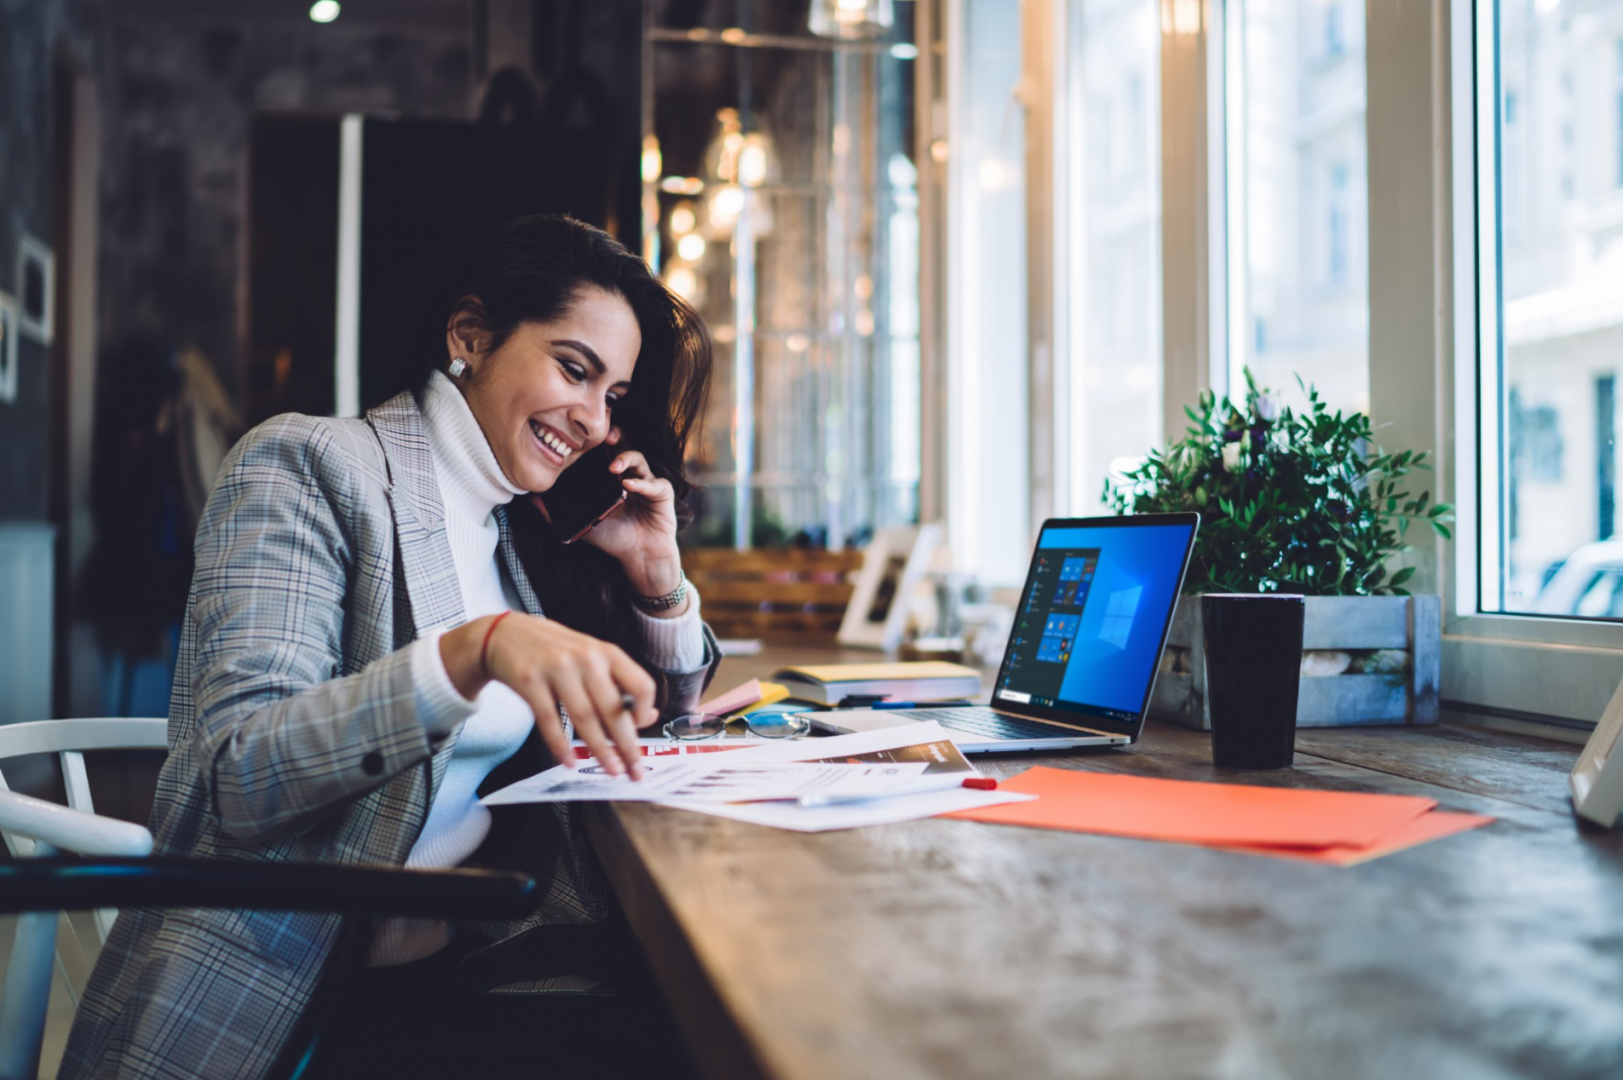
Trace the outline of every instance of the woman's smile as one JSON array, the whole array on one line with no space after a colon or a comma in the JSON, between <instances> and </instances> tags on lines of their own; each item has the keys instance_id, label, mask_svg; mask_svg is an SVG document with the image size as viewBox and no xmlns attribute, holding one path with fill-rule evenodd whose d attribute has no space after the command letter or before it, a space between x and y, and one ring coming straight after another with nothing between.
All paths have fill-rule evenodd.
<instances>
[{"instance_id":1,"label":"woman's smile","mask_svg":"<svg viewBox=\"0 0 1623 1080\"><path fill-rule=\"evenodd\" d=\"M580 444L570 441L554 428L532 418L528 423L533 436L544 457L550 462L560 467L564 466L575 451L580 450Z\"/></svg>"}]
</instances>

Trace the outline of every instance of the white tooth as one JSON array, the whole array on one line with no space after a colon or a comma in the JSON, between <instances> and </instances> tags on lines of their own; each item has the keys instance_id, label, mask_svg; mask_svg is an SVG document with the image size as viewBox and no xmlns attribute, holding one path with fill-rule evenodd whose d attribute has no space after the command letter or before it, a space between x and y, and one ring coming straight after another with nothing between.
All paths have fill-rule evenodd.
<instances>
[{"instance_id":1,"label":"white tooth","mask_svg":"<svg viewBox=\"0 0 1623 1080\"><path fill-rule=\"evenodd\" d=\"M545 445L552 449L562 457L567 458L572 451L560 438L545 429L539 430L539 436Z\"/></svg>"}]
</instances>

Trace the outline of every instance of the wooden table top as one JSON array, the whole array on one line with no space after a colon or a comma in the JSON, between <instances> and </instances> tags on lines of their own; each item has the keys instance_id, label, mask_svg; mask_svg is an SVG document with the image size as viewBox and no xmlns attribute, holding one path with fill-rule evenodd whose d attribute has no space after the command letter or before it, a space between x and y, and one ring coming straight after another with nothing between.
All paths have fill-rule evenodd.
<instances>
[{"instance_id":1,"label":"wooden table top","mask_svg":"<svg viewBox=\"0 0 1623 1080\"><path fill-rule=\"evenodd\" d=\"M979 757L985 772L1009 776L1034 764L1184 779L1427 795L1448 809L1497 815L1491 826L1347 869L1163 843L936 819L807 836L635 803L598 806L589 818L599 852L706 1076L806 1080L948 1078L1357 1078L1594 1077L1623 1075L1623 836L1578 824L1565 791L1577 747L1463 726L1302 731L1294 769L1254 773L1213 767L1206 735L1154 722L1131 750ZM791 654L772 650L760 657L724 662L718 687L772 671ZM798 662L839 660L834 650L795 650Z\"/></svg>"}]
</instances>

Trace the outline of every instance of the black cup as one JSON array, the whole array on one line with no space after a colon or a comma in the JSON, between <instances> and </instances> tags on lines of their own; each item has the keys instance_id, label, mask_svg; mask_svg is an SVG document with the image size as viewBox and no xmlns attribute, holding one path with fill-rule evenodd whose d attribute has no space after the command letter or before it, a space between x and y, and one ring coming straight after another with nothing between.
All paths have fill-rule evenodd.
<instances>
[{"instance_id":1,"label":"black cup","mask_svg":"<svg viewBox=\"0 0 1623 1080\"><path fill-rule=\"evenodd\" d=\"M1249 768L1283 768L1293 762L1306 603L1301 595L1265 594L1204 594L1202 600L1207 705L1211 724L1214 762L1219 765Z\"/></svg>"}]
</instances>

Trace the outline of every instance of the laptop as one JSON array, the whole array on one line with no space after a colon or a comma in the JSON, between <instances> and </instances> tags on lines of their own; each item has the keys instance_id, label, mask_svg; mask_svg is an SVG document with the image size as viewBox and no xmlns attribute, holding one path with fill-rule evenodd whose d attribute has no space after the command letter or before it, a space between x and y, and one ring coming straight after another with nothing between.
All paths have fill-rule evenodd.
<instances>
[{"instance_id":1,"label":"laptop","mask_svg":"<svg viewBox=\"0 0 1623 1080\"><path fill-rule=\"evenodd\" d=\"M1139 739L1199 523L1198 513L1177 513L1076 519L1049 519L1042 526L989 706L840 710L818 714L819 726L847 733L933 720L948 730L963 753L981 753L1129 745Z\"/></svg>"}]
</instances>

